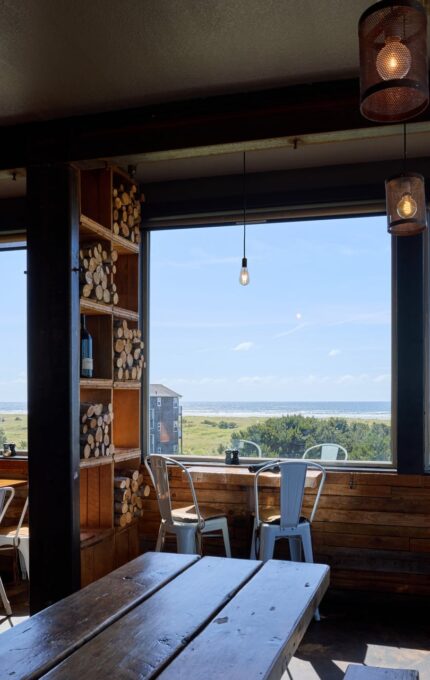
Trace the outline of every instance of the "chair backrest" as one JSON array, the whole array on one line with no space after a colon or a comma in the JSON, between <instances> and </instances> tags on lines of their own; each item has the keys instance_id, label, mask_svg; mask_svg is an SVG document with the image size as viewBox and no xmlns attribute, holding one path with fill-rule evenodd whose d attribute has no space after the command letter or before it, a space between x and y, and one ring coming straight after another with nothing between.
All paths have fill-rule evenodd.
<instances>
[{"instance_id":1,"label":"chair backrest","mask_svg":"<svg viewBox=\"0 0 430 680\"><path fill-rule=\"evenodd\" d=\"M240 450L245 448L245 444L247 444L252 446L256 448L258 457L262 457L262 451L260 445L255 442L250 440L239 439L237 440L233 440L233 444Z\"/></svg>"},{"instance_id":2,"label":"chair backrest","mask_svg":"<svg viewBox=\"0 0 430 680\"><path fill-rule=\"evenodd\" d=\"M297 526L300 520L307 470L314 469L321 471L321 477L309 521L312 522L316 512L326 475L325 469L319 463L299 461L280 461L270 462L256 473L254 484L255 498L256 507L255 512L257 523L259 523L259 508L258 491L259 475L269 470L274 467L279 466L281 478L280 481L280 524L281 528Z\"/></svg>"},{"instance_id":3,"label":"chair backrest","mask_svg":"<svg viewBox=\"0 0 430 680\"><path fill-rule=\"evenodd\" d=\"M0 490L0 525L6 513L8 508L15 494L15 491L13 487L2 487Z\"/></svg>"},{"instance_id":4,"label":"chair backrest","mask_svg":"<svg viewBox=\"0 0 430 680\"><path fill-rule=\"evenodd\" d=\"M181 468L186 476L190 489L198 520L197 522L199 526L204 527L204 522L199 509L192 479L188 469L176 460L172 458L158 454L151 454L148 458L151 476L156 493L160 512L162 520L170 524L174 524L172 513L168 472L168 464Z\"/></svg>"},{"instance_id":5,"label":"chair backrest","mask_svg":"<svg viewBox=\"0 0 430 680\"><path fill-rule=\"evenodd\" d=\"M346 449L342 446L338 444L332 443L322 443L309 447L303 454L302 458L311 459L315 457L315 454L319 448L320 450L320 454L319 459L327 461L346 460L348 459L348 454Z\"/></svg>"}]
</instances>

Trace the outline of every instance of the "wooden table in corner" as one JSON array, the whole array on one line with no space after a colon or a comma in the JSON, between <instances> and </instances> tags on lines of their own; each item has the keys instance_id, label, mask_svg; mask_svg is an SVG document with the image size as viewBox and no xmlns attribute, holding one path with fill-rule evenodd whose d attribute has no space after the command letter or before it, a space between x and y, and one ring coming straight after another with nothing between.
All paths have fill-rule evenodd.
<instances>
[{"instance_id":1,"label":"wooden table in corner","mask_svg":"<svg viewBox=\"0 0 430 680\"><path fill-rule=\"evenodd\" d=\"M28 484L28 480L12 479L0 479L0 488L7 487L17 487L24 486Z\"/></svg>"},{"instance_id":2,"label":"wooden table in corner","mask_svg":"<svg viewBox=\"0 0 430 680\"><path fill-rule=\"evenodd\" d=\"M147 553L2 634L0 638L0 677L21 680L44 677L48 680L105 680L109 677L119 680L145 680L156 677L166 680L279 680L300 642L328 586L330 569L324 565L271 560L267 562L163 553Z\"/></svg>"}]
</instances>

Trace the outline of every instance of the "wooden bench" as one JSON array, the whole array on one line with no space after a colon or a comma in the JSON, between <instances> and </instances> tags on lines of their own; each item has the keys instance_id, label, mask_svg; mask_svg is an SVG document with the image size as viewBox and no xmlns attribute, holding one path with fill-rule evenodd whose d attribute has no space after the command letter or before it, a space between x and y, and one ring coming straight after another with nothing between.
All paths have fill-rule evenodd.
<instances>
[{"instance_id":1,"label":"wooden bench","mask_svg":"<svg viewBox=\"0 0 430 680\"><path fill-rule=\"evenodd\" d=\"M349 665L343 680L419 680L419 674L416 670L397 669L381 668L357 665Z\"/></svg>"}]
</instances>

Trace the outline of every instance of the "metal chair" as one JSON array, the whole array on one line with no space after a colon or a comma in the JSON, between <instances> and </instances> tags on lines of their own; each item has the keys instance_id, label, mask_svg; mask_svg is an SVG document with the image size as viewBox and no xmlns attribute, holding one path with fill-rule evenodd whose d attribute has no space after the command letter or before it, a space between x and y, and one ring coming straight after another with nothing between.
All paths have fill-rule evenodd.
<instances>
[{"instance_id":1,"label":"metal chair","mask_svg":"<svg viewBox=\"0 0 430 680\"><path fill-rule=\"evenodd\" d=\"M346 449L342 446L338 444L330 443L323 443L309 447L304 453L302 457L304 459L314 459L315 457L312 452L316 451L317 449L321 450L320 456L315 456L320 460L329 461L344 460L348 460L348 454Z\"/></svg>"},{"instance_id":2,"label":"metal chair","mask_svg":"<svg viewBox=\"0 0 430 680\"><path fill-rule=\"evenodd\" d=\"M232 443L234 447L240 449L238 450L242 450L244 449L246 444L251 445L256 448L257 452L257 456L261 458L262 456L262 450L260 446L260 445L255 442L250 440L238 439L233 439Z\"/></svg>"},{"instance_id":3,"label":"metal chair","mask_svg":"<svg viewBox=\"0 0 430 680\"><path fill-rule=\"evenodd\" d=\"M0 489L0 525L15 494L14 488L10 487L4 487ZM4 608L7 616L11 616L12 612L10 604L0 575L0 597L3 603Z\"/></svg>"},{"instance_id":4,"label":"metal chair","mask_svg":"<svg viewBox=\"0 0 430 680\"><path fill-rule=\"evenodd\" d=\"M29 579L30 575L29 544L29 533L28 526L23 524L28 508L28 497L24 504L18 524L14 526L10 526L0 527L0 550L13 547L17 549L20 561L21 570L23 577Z\"/></svg>"},{"instance_id":5,"label":"metal chair","mask_svg":"<svg viewBox=\"0 0 430 680\"><path fill-rule=\"evenodd\" d=\"M222 531L226 556L231 557L228 527L227 520L221 511L203 505L199 506L190 472L186 467L174 459L154 453L148 457L151 476L156 493L161 516L161 521L155 551L162 551L167 532L176 535L178 553L201 554L201 536L216 531ZM193 501L193 505L172 510L168 474L168 464L176 466L182 469L188 481Z\"/></svg>"},{"instance_id":6,"label":"metal chair","mask_svg":"<svg viewBox=\"0 0 430 680\"><path fill-rule=\"evenodd\" d=\"M326 475L325 469L319 463L299 461L277 461L269 463L257 471L254 482L255 512L254 527L251 552L251 560L256 558L257 536L259 540L259 559L265 561L273 558L275 541L280 538L287 538L289 542L290 554L293 561L301 561L302 548L305 562L313 562L313 555L311 533L311 524L314 518L325 481ZM258 484L260 474L278 466L280 470L280 513L274 512L272 508L259 508ZM306 479L307 469L315 469L320 471L322 475L309 519L301 516L301 512ZM315 613L315 619L320 620L318 608Z\"/></svg>"}]
</instances>

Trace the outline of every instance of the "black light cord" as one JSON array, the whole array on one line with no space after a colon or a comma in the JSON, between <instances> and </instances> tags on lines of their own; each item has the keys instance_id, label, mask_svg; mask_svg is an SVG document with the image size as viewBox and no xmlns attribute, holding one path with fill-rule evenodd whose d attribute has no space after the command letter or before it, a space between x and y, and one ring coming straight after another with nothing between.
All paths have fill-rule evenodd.
<instances>
[{"instance_id":1,"label":"black light cord","mask_svg":"<svg viewBox=\"0 0 430 680\"><path fill-rule=\"evenodd\" d=\"M243 151L243 258L246 258L246 183L245 185L246 177L246 155Z\"/></svg>"},{"instance_id":2,"label":"black light cord","mask_svg":"<svg viewBox=\"0 0 430 680\"><path fill-rule=\"evenodd\" d=\"M404 123L403 126L403 174L406 175L407 155L407 148L406 127L406 123Z\"/></svg>"}]
</instances>

